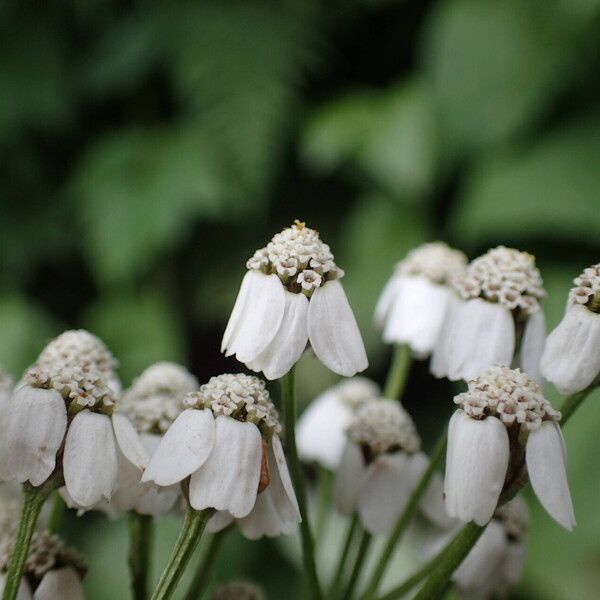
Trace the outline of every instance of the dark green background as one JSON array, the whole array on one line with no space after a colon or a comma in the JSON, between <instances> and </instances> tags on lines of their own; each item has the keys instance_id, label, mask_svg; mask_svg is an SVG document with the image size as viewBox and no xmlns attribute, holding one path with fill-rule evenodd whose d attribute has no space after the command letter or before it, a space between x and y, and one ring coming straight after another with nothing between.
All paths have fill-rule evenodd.
<instances>
[{"instance_id":1,"label":"dark green background","mask_svg":"<svg viewBox=\"0 0 600 600\"><path fill-rule=\"evenodd\" d=\"M394 263L416 244L441 237L473 257L499 242L536 253L548 289L547 314L552 327L560 318L571 279L600 256L600 0L412 0L157 2L92 0L76 2L4 0L0 12L0 362L17 375L36 356L48 338L66 327L85 326L103 337L121 361L125 383L158 358L185 362L201 379L239 366L219 354L220 338L249 255L296 217L317 228L346 272L344 283L362 329L372 363L367 374L382 381L389 358L370 322L375 300ZM534 513L526 576L517 596L521 598L560 600L595 597L600 587L599 445L600 409L598 397L590 399L568 426L569 472L579 526L572 535L561 530L532 502ZM87 551L91 564L88 582L89 598L123 598L126 579L124 527L93 516L69 521L68 535ZM220 580L244 574L262 582L275 599L292 597L299 573L271 541L249 544L231 538L217 572ZM405 402L429 445L452 408L450 387L429 379L425 365L415 367ZM312 359L303 359L298 380L306 402L335 378ZM175 522L160 528L160 564L174 536Z\"/></svg>"}]
</instances>

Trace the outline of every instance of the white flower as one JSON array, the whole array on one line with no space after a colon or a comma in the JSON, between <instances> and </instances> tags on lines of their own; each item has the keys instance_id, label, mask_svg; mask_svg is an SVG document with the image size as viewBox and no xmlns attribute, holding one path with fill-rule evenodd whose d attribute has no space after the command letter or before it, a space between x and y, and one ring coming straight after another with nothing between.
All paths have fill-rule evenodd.
<instances>
[{"instance_id":1,"label":"white flower","mask_svg":"<svg viewBox=\"0 0 600 600\"><path fill-rule=\"evenodd\" d=\"M197 391L189 394L184 401L186 408L177 418L161 440L142 478L143 482L153 481L160 486L171 486L189 477L189 503L195 510L213 508L226 514L213 517L225 524L235 518L243 532L249 537L290 533L300 521L299 510L278 435L280 428L276 411L263 382L255 377L242 374L227 374L212 378Z\"/></svg>"},{"instance_id":2,"label":"white flower","mask_svg":"<svg viewBox=\"0 0 600 600\"><path fill-rule=\"evenodd\" d=\"M0 406L9 399L13 391L14 387L14 378L2 368L0 366Z\"/></svg>"},{"instance_id":3,"label":"white flower","mask_svg":"<svg viewBox=\"0 0 600 600\"><path fill-rule=\"evenodd\" d=\"M256 372L262 371L267 379L273 380L284 376L299 359L309 343L320 361L333 371L344 376L351 376L367 367L368 363L360 332L340 281L344 273L335 264L329 247L320 240L317 232L298 222L274 236L266 248L260 250L247 262L248 271L243 280L222 341L221 351L227 356L236 355L237 359Z\"/></svg>"},{"instance_id":4,"label":"white flower","mask_svg":"<svg viewBox=\"0 0 600 600\"><path fill-rule=\"evenodd\" d=\"M136 432L125 417L113 413L115 405L113 394L98 371L90 368L50 366L30 368L22 380L22 387L18 388L2 408L0 419L3 434L0 438L0 479L22 482L28 481L34 486L40 486L52 476L62 474L69 495L76 506L83 508L90 507L103 499L109 500L116 483L117 471L117 442L125 457L139 467L145 466L143 450Z\"/></svg>"},{"instance_id":5,"label":"white flower","mask_svg":"<svg viewBox=\"0 0 600 600\"><path fill-rule=\"evenodd\" d=\"M348 516L357 511L363 527L371 533L390 533L407 504L414 489L428 465L428 458L419 450L420 441L410 417L396 400L379 399L367 402L358 411L347 433L348 439L336 475L334 487L334 502L339 512ZM440 526L447 526L448 520L442 500L441 480L435 478L420 504L422 512Z\"/></svg>"},{"instance_id":6,"label":"white flower","mask_svg":"<svg viewBox=\"0 0 600 600\"><path fill-rule=\"evenodd\" d=\"M463 521L474 521L479 525L485 525L492 517L506 481L519 476L526 465L534 491L547 512L561 525L570 530L575 522L566 475L564 443L560 429L556 423L560 416L543 396L540 386L518 370L512 370L506 367L492 367L478 378L469 382L468 391L455 397L454 402L460 406L451 419L449 427L444 488L448 514Z\"/></svg>"},{"instance_id":7,"label":"white flower","mask_svg":"<svg viewBox=\"0 0 600 600\"><path fill-rule=\"evenodd\" d=\"M535 258L527 253L499 246L471 262L467 267L466 274L455 279L453 285L458 294L454 295L448 305L447 314L432 356L431 371L436 377L447 377L451 380L472 379L492 365L510 366L517 350L520 357L520 365L534 380L541 382L539 363L544 344L545 322L539 303L545 294L540 274L535 265ZM523 334L520 348L515 347L519 332Z\"/></svg>"},{"instance_id":8,"label":"white flower","mask_svg":"<svg viewBox=\"0 0 600 600\"><path fill-rule=\"evenodd\" d=\"M361 376L357 376L346 380L342 381L329 389L316 398L301 415L296 426L296 441L299 455L302 460L307 462L314 461L318 462L330 470L337 470L346 442L345 432L352 422L355 412L364 402L379 397L381 393L379 386L374 382Z\"/></svg>"},{"instance_id":9,"label":"white flower","mask_svg":"<svg viewBox=\"0 0 600 600\"><path fill-rule=\"evenodd\" d=\"M547 380L553 383L562 394L571 394L581 391L593 383L600 373L600 263L588 268L574 281L575 287L571 289L564 317L560 323L548 337L541 362L542 373Z\"/></svg>"},{"instance_id":10,"label":"white flower","mask_svg":"<svg viewBox=\"0 0 600 600\"><path fill-rule=\"evenodd\" d=\"M409 253L407 257L396 266L396 270L386 285L378 301L375 311L375 324L383 330L383 340L387 343L408 344L417 358L425 358L431 353L438 339L452 291L448 285L450 280L465 269L466 257L462 252L452 249L442 242L435 242L422 245Z\"/></svg>"}]
</instances>

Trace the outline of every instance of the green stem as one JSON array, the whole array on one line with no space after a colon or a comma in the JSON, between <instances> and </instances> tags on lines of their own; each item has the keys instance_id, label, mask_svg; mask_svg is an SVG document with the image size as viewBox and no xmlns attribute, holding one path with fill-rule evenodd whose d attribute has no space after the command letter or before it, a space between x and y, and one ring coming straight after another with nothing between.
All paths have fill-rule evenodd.
<instances>
[{"instance_id":1,"label":"green stem","mask_svg":"<svg viewBox=\"0 0 600 600\"><path fill-rule=\"evenodd\" d=\"M214 534L211 539L208 547L203 555L197 568L193 579L188 589L185 600L199 600L204 592L210 579L211 572L223 543L226 535L231 528L231 525Z\"/></svg>"},{"instance_id":2,"label":"green stem","mask_svg":"<svg viewBox=\"0 0 600 600\"><path fill-rule=\"evenodd\" d=\"M344 596L344 600L350 600L352 598L362 570L372 539L372 535L366 531L364 531L362 536L357 554L349 582Z\"/></svg>"},{"instance_id":3,"label":"green stem","mask_svg":"<svg viewBox=\"0 0 600 600\"><path fill-rule=\"evenodd\" d=\"M146 600L148 593L148 583L150 572L150 567L152 539L153 517L146 515L142 515L132 510L128 515L129 547L129 554L128 561L130 572L132 592L134 600Z\"/></svg>"},{"instance_id":4,"label":"green stem","mask_svg":"<svg viewBox=\"0 0 600 600\"><path fill-rule=\"evenodd\" d=\"M9 560L5 577L5 584L2 600L15 600L17 597L27 558L31 541L42 506L53 490L52 479L45 484L39 487L32 486L29 482L23 484L22 504L20 520L16 536L14 549Z\"/></svg>"},{"instance_id":5,"label":"green stem","mask_svg":"<svg viewBox=\"0 0 600 600\"><path fill-rule=\"evenodd\" d=\"M327 596L330 600L334 600L338 597L343 579L347 560L353 540L359 524L358 515L355 513L352 517L348 529L342 550L339 557L336 569L329 592Z\"/></svg>"},{"instance_id":6,"label":"green stem","mask_svg":"<svg viewBox=\"0 0 600 600\"><path fill-rule=\"evenodd\" d=\"M412 361L410 347L405 344L401 344L395 346L391 365L388 374L384 388L383 397L390 399L400 400L406 386L410 367Z\"/></svg>"},{"instance_id":7,"label":"green stem","mask_svg":"<svg viewBox=\"0 0 600 600\"><path fill-rule=\"evenodd\" d=\"M171 597L192 555L195 548L199 542L207 522L212 515L214 511L210 509L202 511L197 511L190 507L187 512L183 522L181 530L168 563L163 572L156 588L152 596L152 600L163 600Z\"/></svg>"},{"instance_id":8,"label":"green stem","mask_svg":"<svg viewBox=\"0 0 600 600\"><path fill-rule=\"evenodd\" d=\"M318 470L319 496L319 501L317 513L317 517L315 527L315 537L317 548L324 534L328 515L328 510L330 505L332 492L333 480L333 475L331 471L319 465Z\"/></svg>"},{"instance_id":9,"label":"green stem","mask_svg":"<svg viewBox=\"0 0 600 600\"><path fill-rule=\"evenodd\" d=\"M303 555L303 562L309 588L311 600L321 600L322 596L315 563L314 544L309 522L306 499L305 483L297 451L295 437L296 406L294 382L294 366L287 374L280 379L285 428L285 434L293 483L302 519L300 527Z\"/></svg>"},{"instance_id":10,"label":"green stem","mask_svg":"<svg viewBox=\"0 0 600 600\"><path fill-rule=\"evenodd\" d=\"M48 520L47 529L53 533L59 533L65 513L66 505L63 499L57 490L53 493L52 506Z\"/></svg>"},{"instance_id":11,"label":"green stem","mask_svg":"<svg viewBox=\"0 0 600 600\"><path fill-rule=\"evenodd\" d=\"M418 509L419 503L437 467L441 462L445 451L447 439L447 432L445 428L433 449L428 468L423 474L417 486L413 492L406 507L398 519L395 526L382 551L378 561L367 586L365 593L365 598L371 598L376 595L378 587L397 546L412 518Z\"/></svg>"}]
</instances>

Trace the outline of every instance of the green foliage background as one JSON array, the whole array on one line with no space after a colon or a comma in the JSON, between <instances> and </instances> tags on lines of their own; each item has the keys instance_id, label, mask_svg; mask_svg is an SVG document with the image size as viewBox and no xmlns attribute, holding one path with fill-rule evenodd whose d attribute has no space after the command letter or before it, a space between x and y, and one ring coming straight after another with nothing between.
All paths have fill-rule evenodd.
<instances>
[{"instance_id":1,"label":"green foliage background","mask_svg":"<svg viewBox=\"0 0 600 600\"><path fill-rule=\"evenodd\" d=\"M571 278L600 257L600 0L392 0L164 2L98 0L30 2L3 1L0 12L0 362L17 375L36 356L48 338L66 327L86 326L104 338L121 361L125 383L158 358L184 361L201 379L238 366L219 355L219 341L249 255L294 218L305 219L331 245L347 274L344 282L364 334L372 363L367 374L382 381L390 355L370 323L375 300L394 263L416 244L440 237L474 256L501 242L536 254L548 288L547 313L550 327L560 319ZM533 522L526 576L515 597L550 600L596 597L600 586L599 445L600 397L591 398L568 427L569 471L579 525L573 534L564 533L532 502ZM123 597L126 581L124 524L92 516L69 520L68 535L89 554L89 598ZM299 567L271 541L250 544L236 537L229 540L217 571L217 580L246 575L261 582L274 598L293 598L298 590ZM427 377L426 365L416 365L405 404L414 414L427 444L431 443L451 409L451 388ZM305 403L334 379L313 360L303 359L299 381ZM156 563L162 565L176 532L175 521L160 525Z\"/></svg>"}]
</instances>

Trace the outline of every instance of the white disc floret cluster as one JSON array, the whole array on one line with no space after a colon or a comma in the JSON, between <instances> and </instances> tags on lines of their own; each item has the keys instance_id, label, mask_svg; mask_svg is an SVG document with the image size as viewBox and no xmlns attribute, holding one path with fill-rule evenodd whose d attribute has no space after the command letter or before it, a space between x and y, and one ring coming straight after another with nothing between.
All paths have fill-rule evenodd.
<instances>
[{"instance_id":1,"label":"white disc floret cluster","mask_svg":"<svg viewBox=\"0 0 600 600\"><path fill-rule=\"evenodd\" d=\"M477 419L484 419L489 416L498 417L507 428L517 423L528 431L537 430L545 420L560 421L560 412L556 411L544 397L541 387L518 369L511 369L507 367L495 366L490 368L481 376L468 382L468 390L454 397L454 403L460 406L468 416Z\"/></svg>"},{"instance_id":2,"label":"white disc floret cluster","mask_svg":"<svg viewBox=\"0 0 600 600\"><path fill-rule=\"evenodd\" d=\"M357 411L355 418L347 433L349 440L367 450L371 456L398 451L415 452L420 449L420 440L411 417L402 407L399 402L386 399L378 399L368 402Z\"/></svg>"},{"instance_id":3,"label":"white disc floret cluster","mask_svg":"<svg viewBox=\"0 0 600 600\"><path fill-rule=\"evenodd\" d=\"M455 278L453 285L463 299L482 298L488 302L499 303L505 306L512 311L518 310L524 317L539 310L539 303L545 296L541 275L535 264L535 257L531 254L502 246L498 246L472 261L467 267L465 275Z\"/></svg>"},{"instance_id":4,"label":"white disc floret cluster","mask_svg":"<svg viewBox=\"0 0 600 600\"><path fill-rule=\"evenodd\" d=\"M585 306L596 313L600 313L600 263L587 268L576 278L572 282L576 285L569 291L569 302L573 304L579 304Z\"/></svg>"},{"instance_id":5,"label":"white disc floret cluster","mask_svg":"<svg viewBox=\"0 0 600 600\"><path fill-rule=\"evenodd\" d=\"M196 378L183 367L174 363L166 362L159 362L149 367L138 377L134 380L131 386L124 394L119 404L119 408L132 422L138 432L164 434L184 408L183 399L187 394L198 389L199 384Z\"/></svg>"},{"instance_id":6,"label":"white disc floret cluster","mask_svg":"<svg viewBox=\"0 0 600 600\"><path fill-rule=\"evenodd\" d=\"M224 374L213 377L197 391L188 394L183 401L184 408L209 409L216 418L222 415L230 417L242 422L254 423L259 429L264 437L270 438L274 434L279 434L281 430L278 414L263 381L254 376L240 373L236 374Z\"/></svg>"},{"instance_id":7,"label":"white disc floret cluster","mask_svg":"<svg viewBox=\"0 0 600 600\"><path fill-rule=\"evenodd\" d=\"M396 269L398 274L405 276L424 276L433 283L444 284L463 273L467 262L467 257L463 252L453 249L443 242L438 241L423 244L410 252L405 259L398 263Z\"/></svg>"},{"instance_id":8,"label":"white disc floret cluster","mask_svg":"<svg viewBox=\"0 0 600 600\"><path fill-rule=\"evenodd\" d=\"M317 231L307 227L303 222L296 221L292 226L275 235L267 246L256 251L252 258L247 261L246 265L249 270L258 270L268 275L276 274L287 289L294 293L302 293L310 297L314 291L327 281L343 278L344 272L334 263L334 257L328 245L322 242Z\"/></svg>"}]
</instances>

